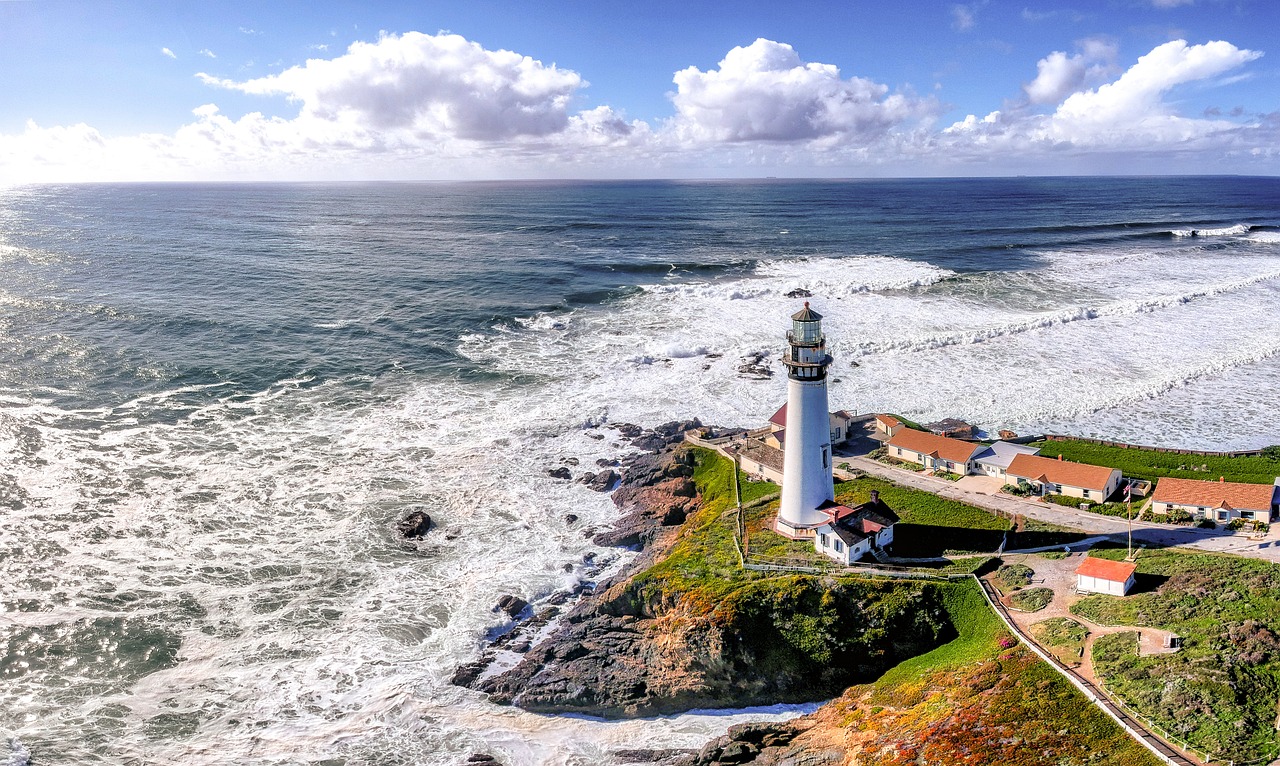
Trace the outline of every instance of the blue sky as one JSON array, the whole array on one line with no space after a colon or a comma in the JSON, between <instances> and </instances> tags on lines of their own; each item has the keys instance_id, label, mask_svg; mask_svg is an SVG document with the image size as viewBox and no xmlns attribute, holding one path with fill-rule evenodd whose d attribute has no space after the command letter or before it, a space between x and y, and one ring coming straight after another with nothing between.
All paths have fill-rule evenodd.
<instances>
[{"instance_id":1,"label":"blue sky","mask_svg":"<svg viewBox=\"0 0 1280 766\"><path fill-rule=\"evenodd\" d=\"M271 3L59 2L0 0L0 172L6 181L387 178L844 176L1222 172L1275 174L1280 163L1280 5L1262 0L1121 0L1077 3L771 2L565 2Z\"/></svg>"}]
</instances>

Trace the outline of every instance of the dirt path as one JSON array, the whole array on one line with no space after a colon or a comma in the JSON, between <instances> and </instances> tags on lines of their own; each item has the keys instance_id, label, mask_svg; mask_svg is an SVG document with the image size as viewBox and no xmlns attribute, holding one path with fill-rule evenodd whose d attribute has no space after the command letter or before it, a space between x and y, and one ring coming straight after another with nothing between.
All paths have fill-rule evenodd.
<instances>
[{"instance_id":1,"label":"dirt path","mask_svg":"<svg viewBox=\"0 0 1280 766\"><path fill-rule=\"evenodd\" d=\"M1094 670L1092 660L1092 648L1098 637L1121 632L1136 632L1140 634L1139 653L1144 655L1170 652L1164 648L1165 639L1172 633L1157 628L1134 626L1103 626L1070 612L1070 606L1085 597L1075 592L1076 579L1075 572L1086 554L1074 553L1062 559L1048 559L1033 554L1004 556L1005 563L1021 563L1033 569L1035 573L1030 587L1047 587L1054 591L1053 600L1042 610L1035 612L1020 612L1012 608L1006 598L1001 600L1009 609L1010 615L1019 628L1029 635L1031 625L1056 617L1069 618L1083 625L1090 632L1085 642L1083 656L1075 670L1100 687L1101 683Z\"/></svg>"}]
</instances>

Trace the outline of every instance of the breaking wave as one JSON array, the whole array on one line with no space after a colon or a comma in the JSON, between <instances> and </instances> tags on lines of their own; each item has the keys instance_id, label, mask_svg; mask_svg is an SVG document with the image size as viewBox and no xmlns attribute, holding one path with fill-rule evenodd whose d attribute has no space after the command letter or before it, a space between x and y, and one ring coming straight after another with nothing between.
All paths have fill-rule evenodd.
<instances>
[{"instance_id":1,"label":"breaking wave","mask_svg":"<svg viewBox=\"0 0 1280 766\"><path fill-rule=\"evenodd\" d=\"M1241 236L1249 233L1251 227L1246 224L1238 224L1229 227L1190 229L1177 229L1170 232L1174 237L1198 237L1221 236Z\"/></svg>"}]
</instances>

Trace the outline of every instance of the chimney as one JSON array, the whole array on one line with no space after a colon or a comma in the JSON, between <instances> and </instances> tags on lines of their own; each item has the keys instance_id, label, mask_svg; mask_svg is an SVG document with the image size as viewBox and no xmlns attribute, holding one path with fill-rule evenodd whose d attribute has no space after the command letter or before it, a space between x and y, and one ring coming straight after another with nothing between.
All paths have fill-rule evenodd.
<instances>
[{"instance_id":1,"label":"chimney","mask_svg":"<svg viewBox=\"0 0 1280 766\"><path fill-rule=\"evenodd\" d=\"M1063 461L1063 455L1061 454L1059 454L1057 459L1060 461Z\"/></svg>"},{"instance_id":2,"label":"chimney","mask_svg":"<svg viewBox=\"0 0 1280 766\"><path fill-rule=\"evenodd\" d=\"M870 503L874 505L879 503L879 494L877 490L872 490L870 494Z\"/></svg>"},{"instance_id":3,"label":"chimney","mask_svg":"<svg viewBox=\"0 0 1280 766\"><path fill-rule=\"evenodd\" d=\"M1225 483L1225 478L1224 476L1220 476L1220 483Z\"/></svg>"}]
</instances>

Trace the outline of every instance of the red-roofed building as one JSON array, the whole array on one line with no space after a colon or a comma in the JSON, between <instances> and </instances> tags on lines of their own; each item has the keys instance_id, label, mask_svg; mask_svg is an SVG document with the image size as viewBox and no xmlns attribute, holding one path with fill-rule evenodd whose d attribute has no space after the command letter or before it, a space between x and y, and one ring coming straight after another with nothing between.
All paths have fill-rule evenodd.
<instances>
[{"instance_id":1,"label":"red-roofed building","mask_svg":"<svg viewBox=\"0 0 1280 766\"><path fill-rule=\"evenodd\" d=\"M964 476L973 470L976 457L987 450L987 445L954 439L916 430L904 428L896 433L887 443L887 455L901 460L919 463L926 469L941 470Z\"/></svg>"},{"instance_id":2,"label":"red-roofed building","mask_svg":"<svg viewBox=\"0 0 1280 766\"><path fill-rule=\"evenodd\" d=\"M1123 596L1133 587L1136 577L1136 564L1092 557L1087 557L1076 570L1077 578L1077 591Z\"/></svg>"},{"instance_id":3,"label":"red-roofed building","mask_svg":"<svg viewBox=\"0 0 1280 766\"><path fill-rule=\"evenodd\" d=\"M815 529L814 545L816 551L846 565L851 564L871 552L873 548L882 548L891 544L893 540L893 527L900 520L895 512L879 499L878 492L873 491L870 501L852 508L834 503L818 508L830 518L829 522Z\"/></svg>"},{"instance_id":4,"label":"red-roofed building","mask_svg":"<svg viewBox=\"0 0 1280 766\"><path fill-rule=\"evenodd\" d=\"M1237 518L1267 522L1280 512L1280 486L1219 481L1207 481L1166 477L1159 480L1152 498L1152 510L1157 513L1165 514L1175 510L1186 511L1199 520L1206 518L1225 523Z\"/></svg>"},{"instance_id":5,"label":"red-roofed building","mask_svg":"<svg viewBox=\"0 0 1280 766\"><path fill-rule=\"evenodd\" d=\"M1101 503L1106 501L1119 487L1122 477L1121 470L1028 454L1019 454L1013 458L1006 472L1008 479L1020 485L1033 487L1043 494L1058 494L1087 499Z\"/></svg>"},{"instance_id":6,"label":"red-roofed building","mask_svg":"<svg viewBox=\"0 0 1280 766\"><path fill-rule=\"evenodd\" d=\"M887 414L881 414L876 416L876 428L888 437L892 437L906 426L895 416Z\"/></svg>"}]
</instances>

